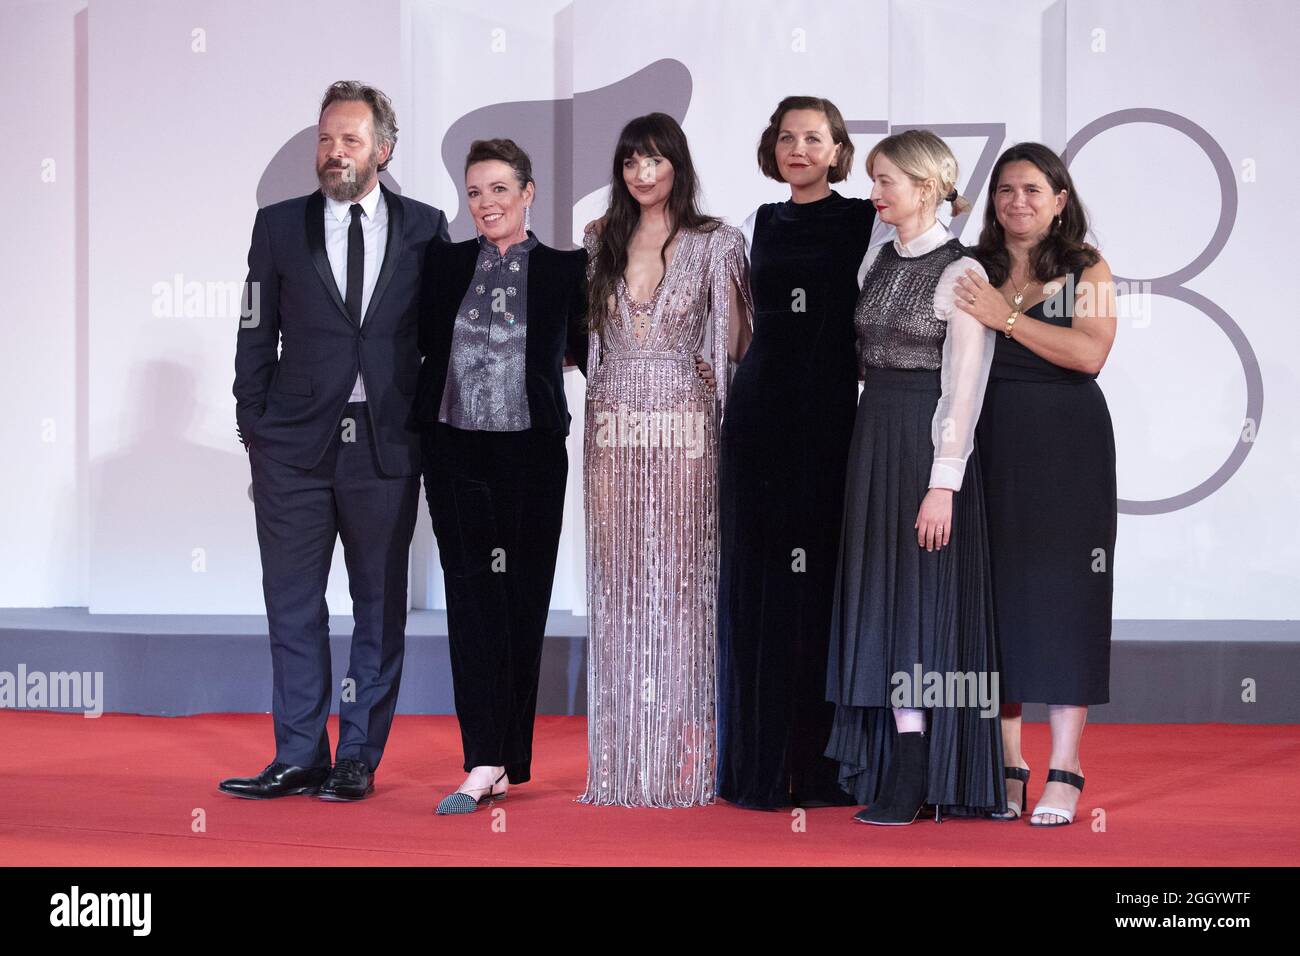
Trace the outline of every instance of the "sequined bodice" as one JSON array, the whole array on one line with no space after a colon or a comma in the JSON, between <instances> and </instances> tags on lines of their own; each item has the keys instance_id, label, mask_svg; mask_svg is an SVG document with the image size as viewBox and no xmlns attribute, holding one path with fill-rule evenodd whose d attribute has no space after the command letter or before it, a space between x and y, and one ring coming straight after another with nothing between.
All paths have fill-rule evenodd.
<instances>
[{"instance_id":1,"label":"sequined bodice","mask_svg":"<svg viewBox=\"0 0 1300 956\"><path fill-rule=\"evenodd\" d=\"M703 353L709 320L710 256L710 233L683 231L659 288L650 299L642 302L632 298L620 278L615 306L593 338L594 372L589 365L588 400L607 401L633 408L663 407L686 402L713 402L716 396L700 381L694 357Z\"/></svg>"},{"instance_id":2,"label":"sequined bodice","mask_svg":"<svg viewBox=\"0 0 1300 956\"><path fill-rule=\"evenodd\" d=\"M882 246L863 283L855 311L855 323L859 361L863 368L937 369L941 367L946 324L935 315L935 293L944 270L966 253L959 240L954 239L925 254L913 257L900 256L891 242Z\"/></svg>"}]
</instances>

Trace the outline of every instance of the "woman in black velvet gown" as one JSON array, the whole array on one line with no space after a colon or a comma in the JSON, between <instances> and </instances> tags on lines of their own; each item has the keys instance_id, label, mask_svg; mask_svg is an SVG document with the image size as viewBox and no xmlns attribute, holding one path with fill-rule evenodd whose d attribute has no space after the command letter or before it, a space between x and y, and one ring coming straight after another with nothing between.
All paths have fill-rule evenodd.
<instances>
[{"instance_id":1,"label":"woman in black velvet gown","mask_svg":"<svg viewBox=\"0 0 1300 956\"><path fill-rule=\"evenodd\" d=\"M719 704L718 795L729 802L754 809L850 804L853 799L837 786L837 763L824 756L834 711L825 694L831 606L844 495L844 473L859 389L853 318L860 269L871 238L876 211L868 200L842 197L829 187L849 175L854 151L840 113L828 99L789 96L778 105L758 145L758 162L765 175L790 185L791 200L760 207L742 229L750 240L751 286L755 310L753 340L735 374L721 433L720 483Z\"/></svg>"}]
</instances>

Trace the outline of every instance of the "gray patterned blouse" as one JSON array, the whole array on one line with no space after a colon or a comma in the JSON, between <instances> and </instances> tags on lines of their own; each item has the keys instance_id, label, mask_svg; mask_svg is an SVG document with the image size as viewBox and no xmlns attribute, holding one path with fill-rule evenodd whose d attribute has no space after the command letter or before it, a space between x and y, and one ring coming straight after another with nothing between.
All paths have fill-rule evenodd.
<instances>
[{"instance_id":1,"label":"gray patterned blouse","mask_svg":"<svg viewBox=\"0 0 1300 956\"><path fill-rule=\"evenodd\" d=\"M487 431L522 431L531 427L525 384L526 308L529 252L539 241L530 231L526 240L510 246L503 255L486 237L479 236L480 250L474 273L455 319L447 378L438 420L459 429Z\"/></svg>"}]
</instances>

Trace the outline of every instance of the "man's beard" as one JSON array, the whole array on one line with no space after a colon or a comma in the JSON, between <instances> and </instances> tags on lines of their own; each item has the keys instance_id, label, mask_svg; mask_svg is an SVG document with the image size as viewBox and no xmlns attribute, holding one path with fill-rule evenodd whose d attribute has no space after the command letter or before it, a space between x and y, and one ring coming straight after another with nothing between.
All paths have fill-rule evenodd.
<instances>
[{"instance_id":1,"label":"man's beard","mask_svg":"<svg viewBox=\"0 0 1300 956\"><path fill-rule=\"evenodd\" d=\"M349 202L357 198L377 173L378 161L373 149L365 166L354 166L355 177L329 172L330 168L336 161L329 159L317 169L318 182L323 193L337 202Z\"/></svg>"}]
</instances>

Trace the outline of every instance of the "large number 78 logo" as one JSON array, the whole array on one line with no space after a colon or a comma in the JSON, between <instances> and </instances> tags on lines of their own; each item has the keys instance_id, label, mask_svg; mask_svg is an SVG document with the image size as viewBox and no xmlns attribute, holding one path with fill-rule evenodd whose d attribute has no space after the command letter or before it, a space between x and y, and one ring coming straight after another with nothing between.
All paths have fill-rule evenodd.
<instances>
[{"instance_id":1,"label":"large number 78 logo","mask_svg":"<svg viewBox=\"0 0 1300 956\"><path fill-rule=\"evenodd\" d=\"M1241 430L1230 454L1214 473L1186 492L1156 500L1118 499L1119 511L1130 514L1156 514L1172 512L1197 503L1225 484L1243 463L1257 435L1262 416L1263 384L1257 357L1242 329L1219 305L1183 285L1210 265L1227 244L1235 222L1238 198L1234 170L1222 148L1206 130L1182 115L1158 109L1136 108L1109 113L1087 124L1071 137L1062 156L1068 166L1086 144L1104 131L1138 122L1165 126L1185 134L1200 147L1215 168L1221 191L1219 222L1206 248L1188 264L1164 276L1141 279L1114 275L1117 296L1137 293L1161 295L1184 302L1211 318L1229 339L1242 366L1246 387L1246 409ZM1005 139L1005 123L966 123L891 125L886 121L847 121L849 134L888 134L910 129L927 129L944 138L985 137L985 144L962 191L971 200L982 194ZM968 213L954 218L951 228L955 235L962 235Z\"/></svg>"}]
</instances>

